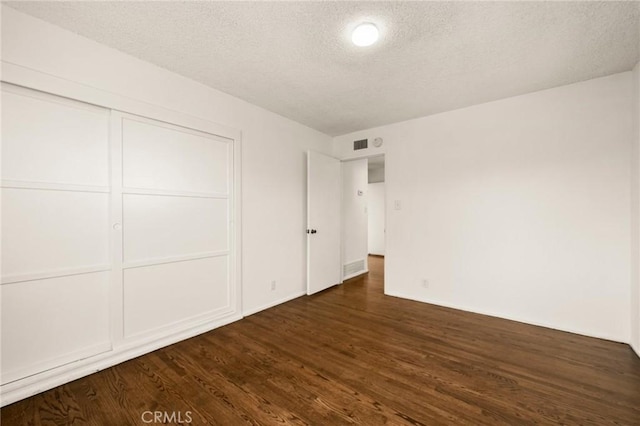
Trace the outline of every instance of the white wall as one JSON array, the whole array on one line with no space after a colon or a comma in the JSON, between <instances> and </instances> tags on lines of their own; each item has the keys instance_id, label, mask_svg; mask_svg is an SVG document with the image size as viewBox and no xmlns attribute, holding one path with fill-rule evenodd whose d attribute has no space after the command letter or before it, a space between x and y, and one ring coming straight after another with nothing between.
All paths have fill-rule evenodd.
<instances>
[{"instance_id":1,"label":"white wall","mask_svg":"<svg viewBox=\"0 0 640 426\"><path fill-rule=\"evenodd\" d=\"M380 166L374 167L369 167L368 182L371 183L375 183L384 182L384 165Z\"/></svg>"},{"instance_id":2,"label":"white wall","mask_svg":"<svg viewBox=\"0 0 640 426\"><path fill-rule=\"evenodd\" d=\"M640 356L640 62L633 68L633 95L634 99L633 111L634 129L633 146L631 159L632 167L631 196L632 203L631 216L631 317L631 337L630 341L631 345Z\"/></svg>"},{"instance_id":3,"label":"white wall","mask_svg":"<svg viewBox=\"0 0 640 426\"><path fill-rule=\"evenodd\" d=\"M597 79L341 136L334 139L334 155L343 158L356 157L349 146L354 139L382 137L386 143L380 149L370 148L357 155L370 155L386 152L387 228L385 293L619 341L630 341L630 164L632 130L632 80L630 71ZM426 289L421 286L423 277L430 283ZM395 209L395 200L400 202L400 211Z\"/></svg>"},{"instance_id":4,"label":"white wall","mask_svg":"<svg viewBox=\"0 0 640 426\"><path fill-rule=\"evenodd\" d=\"M367 200L368 206L368 250L369 254L381 255L385 255L385 185L383 181L376 183L369 183L368 188Z\"/></svg>"},{"instance_id":5,"label":"white wall","mask_svg":"<svg viewBox=\"0 0 640 426\"><path fill-rule=\"evenodd\" d=\"M329 153L331 140L328 136L285 118L216 90L24 14L2 5L2 60L96 88L225 125L242 131L242 158L243 248L243 313L254 312L305 292L305 261L306 239L304 219L306 215L305 153L307 149ZM275 279L278 287L273 292L269 284Z\"/></svg>"},{"instance_id":6,"label":"white wall","mask_svg":"<svg viewBox=\"0 0 640 426\"><path fill-rule=\"evenodd\" d=\"M367 235L368 231L367 218L367 189L368 163L366 159L342 162L342 239L343 245L342 249L343 261L343 266L360 260L362 266L354 271L343 274L344 279L368 271L367 262Z\"/></svg>"}]
</instances>

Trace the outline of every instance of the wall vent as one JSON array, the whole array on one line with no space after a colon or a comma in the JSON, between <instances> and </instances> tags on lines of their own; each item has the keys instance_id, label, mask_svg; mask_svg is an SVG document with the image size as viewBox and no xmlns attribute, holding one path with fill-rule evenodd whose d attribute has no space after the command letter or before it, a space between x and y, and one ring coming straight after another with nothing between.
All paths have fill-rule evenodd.
<instances>
[{"instance_id":1,"label":"wall vent","mask_svg":"<svg viewBox=\"0 0 640 426\"><path fill-rule=\"evenodd\" d=\"M346 264L343 265L343 276L345 277L349 277L365 271L365 261L366 260L363 259L356 261Z\"/></svg>"},{"instance_id":2,"label":"wall vent","mask_svg":"<svg viewBox=\"0 0 640 426\"><path fill-rule=\"evenodd\" d=\"M354 150L359 150L368 148L368 139L361 139L363 140L358 140L354 141Z\"/></svg>"}]
</instances>

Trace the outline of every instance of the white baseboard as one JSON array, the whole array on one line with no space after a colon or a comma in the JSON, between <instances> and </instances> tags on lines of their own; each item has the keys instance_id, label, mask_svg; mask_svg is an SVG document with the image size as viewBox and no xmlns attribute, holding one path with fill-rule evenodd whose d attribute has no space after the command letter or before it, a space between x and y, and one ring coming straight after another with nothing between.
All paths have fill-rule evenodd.
<instances>
[{"instance_id":1,"label":"white baseboard","mask_svg":"<svg viewBox=\"0 0 640 426\"><path fill-rule=\"evenodd\" d=\"M0 406L4 406L42 392L129 360L142 355L209 331L222 326L242 319L242 314L233 314L222 318L212 319L193 325L189 328L169 334L160 338L149 339L124 346L116 347L111 351L85 359L76 361L26 378L2 385L0 389Z\"/></svg>"},{"instance_id":2,"label":"white baseboard","mask_svg":"<svg viewBox=\"0 0 640 426\"><path fill-rule=\"evenodd\" d=\"M547 328L600 339L621 343L629 344L629 342L612 336L595 333L590 333L580 330L573 329L569 327L560 327L556 325L537 321L532 321L515 316L500 314L494 312L476 309L466 306L442 302L425 298L418 298L414 296L401 293L401 292L390 291L385 288L384 293L386 295L415 301L454 309L508 320Z\"/></svg>"},{"instance_id":3,"label":"white baseboard","mask_svg":"<svg viewBox=\"0 0 640 426\"><path fill-rule=\"evenodd\" d=\"M302 296L306 295L306 291L299 291L272 302L266 304L261 306L243 311L243 316L249 316L259 312L278 305L292 300Z\"/></svg>"},{"instance_id":4,"label":"white baseboard","mask_svg":"<svg viewBox=\"0 0 640 426\"><path fill-rule=\"evenodd\" d=\"M346 280L357 277L358 276L363 275L369 272L368 268L364 270L360 271L357 272L344 277L342 279L343 283Z\"/></svg>"},{"instance_id":5,"label":"white baseboard","mask_svg":"<svg viewBox=\"0 0 640 426\"><path fill-rule=\"evenodd\" d=\"M640 344L636 345L635 345L632 343L630 343L630 345L632 349L636 354L640 359Z\"/></svg>"}]
</instances>

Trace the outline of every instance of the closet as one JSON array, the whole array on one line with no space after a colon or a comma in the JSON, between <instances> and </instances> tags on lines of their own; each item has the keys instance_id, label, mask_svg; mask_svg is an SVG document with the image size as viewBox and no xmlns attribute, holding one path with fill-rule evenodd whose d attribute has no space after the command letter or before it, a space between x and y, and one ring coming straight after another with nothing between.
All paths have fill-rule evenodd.
<instances>
[{"instance_id":1,"label":"closet","mask_svg":"<svg viewBox=\"0 0 640 426\"><path fill-rule=\"evenodd\" d=\"M238 138L211 133L205 124L186 127L179 115L174 122L120 111L5 83L2 87L1 300L1 380L3 394L66 373L73 378L215 327L223 319L238 313L237 245L234 164ZM65 380L49 380L49 386Z\"/></svg>"}]
</instances>

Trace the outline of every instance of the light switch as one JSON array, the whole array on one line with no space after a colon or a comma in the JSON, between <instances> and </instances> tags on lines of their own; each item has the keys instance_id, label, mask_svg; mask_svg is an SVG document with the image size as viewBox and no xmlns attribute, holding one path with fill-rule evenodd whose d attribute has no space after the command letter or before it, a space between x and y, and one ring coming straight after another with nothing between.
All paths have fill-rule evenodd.
<instances>
[{"instance_id":1,"label":"light switch","mask_svg":"<svg viewBox=\"0 0 640 426\"><path fill-rule=\"evenodd\" d=\"M399 200L395 200L394 202L394 206L395 210L401 210L401 201Z\"/></svg>"}]
</instances>

